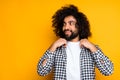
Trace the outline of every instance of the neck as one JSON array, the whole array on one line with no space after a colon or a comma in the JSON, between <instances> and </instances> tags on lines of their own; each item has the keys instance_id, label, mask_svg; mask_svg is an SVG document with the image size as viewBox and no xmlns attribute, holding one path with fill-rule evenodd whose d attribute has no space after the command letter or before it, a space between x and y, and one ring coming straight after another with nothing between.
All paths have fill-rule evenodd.
<instances>
[{"instance_id":1,"label":"neck","mask_svg":"<svg viewBox=\"0 0 120 80\"><path fill-rule=\"evenodd\" d=\"M71 40L71 42L78 42L80 39L78 35L77 37Z\"/></svg>"}]
</instances>

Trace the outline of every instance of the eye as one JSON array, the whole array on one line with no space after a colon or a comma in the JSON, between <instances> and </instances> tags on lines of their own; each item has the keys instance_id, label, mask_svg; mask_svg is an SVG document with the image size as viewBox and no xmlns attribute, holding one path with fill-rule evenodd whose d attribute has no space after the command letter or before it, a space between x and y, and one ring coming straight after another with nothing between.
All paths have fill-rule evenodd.
<instances>
[{"instance_id":1,"label":"eye","mask_svg":"<svg viewBox=\"0 0 120 80\"><path fill-rule=\"evenodd\" d=\"M73 26L77 23L75 21L69 21L69 25Z\"/></svg>"},{"instance_id":2,"label":"eye","mask_svg":"<svg viewBox=\"0 0 120 80\"><path fill-rule=\"evenodd\" d=\"M64 22L63 25L64 26L67 24Z\"/></svg>"}]
</instances>

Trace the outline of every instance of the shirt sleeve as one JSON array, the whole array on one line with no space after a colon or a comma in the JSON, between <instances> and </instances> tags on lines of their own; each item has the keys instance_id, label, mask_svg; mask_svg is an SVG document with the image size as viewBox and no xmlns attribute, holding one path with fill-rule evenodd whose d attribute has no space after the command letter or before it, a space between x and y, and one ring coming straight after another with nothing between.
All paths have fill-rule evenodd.
<instances>
[{"instance_id":1,"label":"shirt sleeve","mask_svg":"<svg viewBox=\"0 0 120 80\"><path fill-rule=\"evenodd\" d=\"M104 53L100 50L101 49L97 47L98 49L96 52L92 53L96 66L100 71L103 75L107 76L113 73L113 64L108 57L103 54Z\"/></svg>"},{"instance_id":2,"label":"shirt sleeve","mask_svg":"<svg viewBox=\"0 0 120 80\"><path fill-rule=\"evenodd\" d=\"M39 75L44 76L48 74L50 72L51 72L53 64L54 64L54 52L50 52L48 49L40 60L39 60L37 68L37 71ZM47 59L47 61L45 65L43 66L42 64L45 59Z\"/></svg>"}]
</instances>

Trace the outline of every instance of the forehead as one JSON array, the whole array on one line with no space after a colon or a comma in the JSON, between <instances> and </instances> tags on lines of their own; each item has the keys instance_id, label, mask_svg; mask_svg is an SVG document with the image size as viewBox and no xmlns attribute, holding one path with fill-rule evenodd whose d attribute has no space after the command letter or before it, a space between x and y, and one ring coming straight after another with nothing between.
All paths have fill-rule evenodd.
<instances>
[{"instance_id":1,"label":"forehead","mask_svg":"<svg viewBox=\"0 0 120 80\"><path fill-rule=\"evenodd\" d=\"M64 22L75 21L76 23L76 20L74 16L68 16L64 18Z\"/></svg>"}]
</instances>

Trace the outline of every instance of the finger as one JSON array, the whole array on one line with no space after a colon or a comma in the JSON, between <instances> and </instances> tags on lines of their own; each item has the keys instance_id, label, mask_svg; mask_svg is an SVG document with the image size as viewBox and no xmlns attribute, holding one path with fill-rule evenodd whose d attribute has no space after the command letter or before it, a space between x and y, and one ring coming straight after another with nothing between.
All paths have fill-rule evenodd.
<instances>
[{"instance_id":1,"label":"finger","mask_svg":"<svg viewBox=\"0 0 120 80\"><path fill-rule=\"evenodd\" d=\"M62 45L65 47L66 47L66 44Z\"/></svg>"},{"instance_id":2,"label":"finger","mask_svg":"<svg viewBox=\"0 0 120 80\"><path fill-rule=\"evenodd\" d=\"M62 38L61 39L62 44L65 48L66 47L66 43L67 43L66 39Z\"/></svg>"},{"instance_id":3,"label":"finger","mask_svg":"<svg viewBox=\"0 0 120 80\"><path fill-rule=\"evenodd\" d=\"M80 42L80 48L83 48L84 46L84 39L81 39Z\"/></svg>"},{"instance_id":4,"label":"finger","mask_svg":"<svg viewBox=\"0 0 120 80\"><path fill-rule=\"evenodd\" d=\"M59 47L61 46L65 46L66 48L66 44L67 42L64 38L60 38L58 42L60 43L58 43Z\"/></svg>"},{"instance_id":5,"label":"finger","mask_svg":"<svg viewBox=\"0 0 120 80\"><path fill-rule=\"evenodd\" d=\"M66 47L67 43L67 42L64 38L64 47Z\"/></svg>"},{"instance_id":6,"label":"finger","mask_svg":"<svg viewBox=\"0 0 120 80\"><path fill-rule=\"evenodd\" d=\"M81 39L80 42L80 49L82 46L81 47L82 43L81 45Z\"/></svg>"},{"instance_id":7,"label":"finger","mask_svg":"<svg viewBox=\"0 0 120 80\"><path fill-rule=\"evenodd\" d=\"M82 44L80 40L80 48L82 48Z\"/></svg>"}]
</instances>

